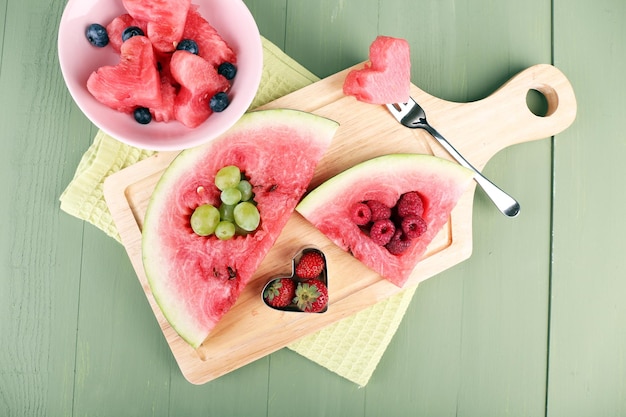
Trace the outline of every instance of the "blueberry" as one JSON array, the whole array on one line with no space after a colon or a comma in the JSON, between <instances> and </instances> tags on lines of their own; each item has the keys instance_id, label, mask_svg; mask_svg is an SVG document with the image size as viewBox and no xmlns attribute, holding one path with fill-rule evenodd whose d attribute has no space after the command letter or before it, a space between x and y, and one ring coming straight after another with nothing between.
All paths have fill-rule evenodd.
<instances>
[{"instance_id":1,"label":"blueberry","mask_svg":"<svg viewBox=\"0 0 626 417\"><path fill-rule=\"evenodd\" d=\"M148 108L142 107L137 107L134 111L134 117L137 122L141 124L147 124L151 122L152 118L151 114Z\"/></svg>"},{"instance_id":2,"label":"blueberry","mask_svg":"<svg viewBox=\"0 0 626 417\"><path fill-rule=\"evenodd\" d=\"M218 68L218 73L224 76L226 79L231 80L235 77L237 70L235 66L231 63L229 62L225 62L221 64L220 64Z\"/></svg>"},{"instance_id":3,"label":"blueberry","mask_svg":"<svg viewBox=\"0 0 626 417\"><path fill-rule=\"evenodd\" d=\"M94 23L89 25L86 29L85 34L89 42L93 45L97 47L104 47L109 43L109 39L108 34L105 27L96 23Z\"/></svg>"},{"instance_id":4,"label":"blueberry","mask_svg":"<svg viewBox=\"0 0 626 417\"><path fill-rule=\"evenodd\" d=\"M122 40L123 42L134 36L144 36L144 33L142 29L136 26L130 26L126 28L125 28L123 32L122 33Z\"/></svg>"},{"instance_id":5,"label":"blueberry","mask_svg":"<svg viewBox=\"0 0 626 417\"><path fill-rule=\"evenodd\" d=\"M178 44L176 48L178 50L183 50L197 55L199 51L197 43L194 40L190 39L182 39Z\"/></svg>"},{"instance_id":6,"label":"blueberry","mask_svg":"<svg viewBox=\"0 0 626 417\"><path fill-rule=\"evenodd\" d=\"M227 94L224 92L219 92L213 96L210 100L209 105L211 110L215 112L221 112L227 108L229 104L229 100Z\"/></svg>"}]
</instances>

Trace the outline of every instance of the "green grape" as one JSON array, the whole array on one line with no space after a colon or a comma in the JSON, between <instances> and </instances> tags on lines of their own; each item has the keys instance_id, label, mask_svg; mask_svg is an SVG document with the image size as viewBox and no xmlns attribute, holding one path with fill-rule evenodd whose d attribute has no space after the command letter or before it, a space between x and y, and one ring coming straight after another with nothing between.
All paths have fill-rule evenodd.
<instances>
[{"instance_id":1,"label":"green grape","mask_svg":"<svg viewBox=\"0 0 626 417\"><path fill-rule=\"evenodd\" d=\"M221 204L219 208L220 218L223 221L228 221L232 223L234 223L234 211L235 205Z\"/></svg>"},{"instance_id":2,"label":"green grape","mask_svg":"<svg viewBox=\"0 0 626 417\"><path fill-rule=\"evenodd\" d=\"M242 195L241 191L237 188L227 188L221 192L221 197L220 195L221 200L224 204L233 205L239 203L242 199Z\"/></svg>"},{"instance_id":3,"label":"green grape","mask_svg":"<svg viewBox=\"0 0 626 417\"><path fill-rule=\"evenodd\" d=\"M241 179L241 173L238 167L233 165L229 165L222 168L217 172L215 179L215 184L217 188L223 191L228 188L236 188Z\"/></svg>"},{"instance_id":4,"label":"green grape","mask_svg":"<svg viewBox=\"0 0 626 417\"><path fill-rule=\"evenodd\" d=\"M250 182L244 179L240 181L237 187L241 193L241 201L248 201L252 198L253 194L252 190L252 186Z\"/></svg>"},{"instance_id":5,"label":"green grape","mask_svg":"<svg viewBox=\"0 0 626 417\"><path fill-rule=\"evenodd\" d=\"M215 235L221 240L227 240L232 238L235 234L235 224L228 221L220 221L215 229Z\"/></svg>"},{"instance_id":6,"label":"green grape","mask_svg":"<svg viewBox=\"0 0 626 417\"><path fill-rule=\"evenodd\" d=\"M217 208L210 204L204 204L196 208L192 214L190 221L190 225L195 233L200 236L207 236L213 234L220 219L220 213Z\"/></svg>"},{"instance_id":7,"label":"green grape","mask_svg":"<svg viewBox=\"0 0 626 417\"><path fill-rule=\"evenodd\" d=\"M235 223L242 229L246 231L252 231L256 230L260 222L260 214L256 206L249 202L241 202L235 207L234 212Z\"/></svg>"}]
</instances>

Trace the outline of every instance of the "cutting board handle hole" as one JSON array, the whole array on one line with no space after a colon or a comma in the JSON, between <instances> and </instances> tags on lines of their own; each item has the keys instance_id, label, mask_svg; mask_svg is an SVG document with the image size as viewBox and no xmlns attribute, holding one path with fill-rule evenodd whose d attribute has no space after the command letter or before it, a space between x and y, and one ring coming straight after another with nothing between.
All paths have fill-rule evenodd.
<instances>
[{"instance_id":1,"label":"cutting board handle hole","mask_svg":"<svg viewBox=\"0 0 626 417\"><path fill-rule=\"evenodd\" d=\"M530 111L535 115L540 117L544 117L548 116L549 109L549 105L548 98L540 91L536 89L529 89L526 96L526 103Z\"/></svg>"},{"instance_id":2,"label":"cutting board handle hole","mask_svg":"<svg viewBox=\"0 0 626 417\"><path fill-rule=\"evenodd\" d=\"M558 95L555 89L547 85L542 85L535 88L529 89L526 96L526 103L530 111L536 116L543 117L551 116L557 110L559 103Z\"/></svg>"}]
</instances>

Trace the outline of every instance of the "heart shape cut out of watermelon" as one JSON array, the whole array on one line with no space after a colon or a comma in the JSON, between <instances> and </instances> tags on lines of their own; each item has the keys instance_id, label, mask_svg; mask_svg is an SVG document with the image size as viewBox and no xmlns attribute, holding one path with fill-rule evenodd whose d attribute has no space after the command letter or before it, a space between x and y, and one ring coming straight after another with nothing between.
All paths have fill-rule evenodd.
<instances>
[{"instance_id":1,"label":"heart shape cut out of watermelon","mask_svg":"<svg viewBox=\"0 0 626 417\"><path fill-rule=\"evenodd\" d=\"M363 68L350 71L344 81L343 90L344 94L353 96L360 101L372 104L405 103L409 100L410 92L410 48L408 42L404 39L385 36L378 36L370 46L369 55L369 63Z\"/></svg>"},{"instance_id":2,"label":"heart shape cut out of watermelon","mask_svg":"<svg viewBox=\"0 0 626 417\"><path fill-rule=\"evenodd\" d=\"M279 275L269 280L262 290L261 295L264 303L269 307L280 311L325 313L328 308L328 271L326 258L321 250L313 247L307 247L300 250L291 260L291 275ZM319 283L321 287L315 289L319 293L318 297L324 297L325 301L320 300L320 306L308 312L301 302L298 302L302 295L309 296L303 284L311 286ZM318 301L313 299L312 303Z\"/></svg>"}]
</instances>

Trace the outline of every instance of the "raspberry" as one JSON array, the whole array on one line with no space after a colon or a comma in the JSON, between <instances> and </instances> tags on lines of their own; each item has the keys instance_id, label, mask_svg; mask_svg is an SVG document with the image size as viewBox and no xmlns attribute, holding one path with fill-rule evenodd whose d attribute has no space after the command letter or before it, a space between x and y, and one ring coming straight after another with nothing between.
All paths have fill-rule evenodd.
<instances>
[{"instance_id":1,"label":"raspberry","mask_svg":"<svg viewBox=\"0 0 626 417\"><path fill-rule=\"evenodd\" d=\"M389 219L391 216L391 209L381 202L377 200L369 200L365 202L371 211L371 222L375 222L382 219Z\"/></svg>"},{"instance_id":2,"label":"raspberry","mask_svg":"<svg viewBox=\"0 0 626 417\"><path fill-rule=\"evenodd\" d=\"M383 246L387 244L391 239L396 231L396 228L393 222L389 219L381 219L374 222L370 229L370 237L374 243Z\"/></svg>"},{"instance_id":3,"label":"raspberry","mask_svg":"<svg viewBox=\"0 0 626 417\"><path fill-rule=\"evenodd\" d=\"M427 225L425 221L422 217L418 216L406 216L401 221L401 226L402 230L407 237L407 238L412 239L420 237L427 229Z\"/></svg>"},{"instance_id":4,"label":"raspberry","mask_svg":"<svg viewBox=\"0 0 626 417\"><path fill-rule=\"evenodd\" d=\"M370 222L372 213L368 205L362 202L356 202L351 208L350 215L352 220L356 225L361 226L365 225Z\"/></svg>"},{"instance_id":5,"label":"raspberry","mask_svg":"<svg viewBox=\"0 0 626 417\"><path fill-rule=\"evenodd\" d=\"M424 211L423 202L418 192L412 191L413 192L408 192L402 195L401 196L396 205L397 209L397 212L400 217L415 216L422 216Z\"/></svg>"},{"instance_id":6,"label":"raspberry","mask_svg":"<svg viewBox=\"0 0 626 417\"><path fill-rule=\"evenodd\" d=\"M390 253L394 255L399 255L405 252L409 248L411 244L411 240L407 237L401 229L398 229L393 236L389 243L385 246Z\"/></svg>"},{"instance_id":7,"label":"raspberry","mask_svg":"<svg viewBox=\"0 0 626 417\"><path fill-rule=\"evenodd\" d=\"M324 268L325 264L323 256L317 251L313 250L304 253L296 266L295 273L298 277L307 279L310 278L317 278L322 272Z\"/></svg>"}]
</instances>

